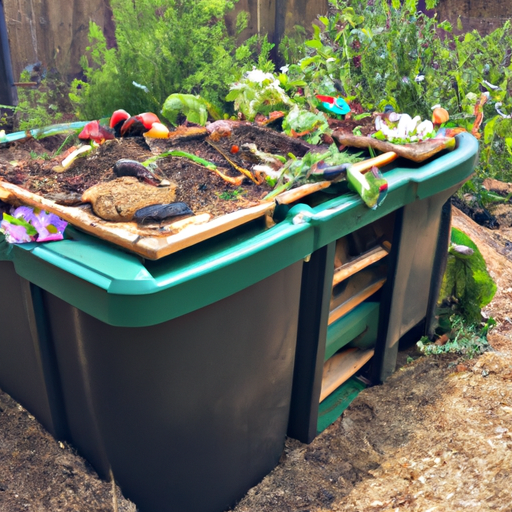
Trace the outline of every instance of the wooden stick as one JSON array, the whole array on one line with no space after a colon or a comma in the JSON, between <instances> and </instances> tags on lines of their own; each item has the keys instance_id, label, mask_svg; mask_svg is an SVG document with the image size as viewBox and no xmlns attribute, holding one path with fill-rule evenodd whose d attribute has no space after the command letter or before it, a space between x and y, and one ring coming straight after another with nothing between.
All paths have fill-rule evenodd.
<instances>
[{"instance_id":1,"label":"wooden stick","mask_svg":"<svg viewBox=\"0 0 512 512\"><path fill-rule=\"evenodd\" d=\"M398 158L398 153L391 151L379 155L376 157L372 158L356 163L351 166L351 169L357 171L364 173L369 171L373 167L381 167L386 165Z\"/></svg>"},{"instance_id":2,"label":"wooden stick","mask_svg":"<svg viewBox=\"0 0 512 512\"><path fill-rule=\"evenodd\" d=\"M328 324L330 325L360 304L369 297L379 290L384 284L387 279L383 278L366 288L330 312L329 317Z\"/></svg>"},{"instance_id":3,"label":"wooden stick","mask_svg":"<svg viewBox=\"0 0 512 512\"><path fill-rule=\"evenodd\" d=\"M275 201L279 204L290 204L306 196L318 191L326 188L331 185L331 181L320 181L322 182L310 183L306 184L296 188L283 192L275 197Z\"/></svg>"},{"instance_id":4,"label":"wooden stick","mask_svg":"<svg viewBox=\"0 0 512 512\"><path fill-rule=\"evenodd\" d=\"M380 246L374 248L360 255L360 256L336 269L333 278L333 287L352 275L380 260L388 255L390 251Z\"/></svg>"},{"instance_id":5,"label":"wooden stick","mask_svg":"<svg viewBox=\"0 0 512 512\"><path fill-rule=\"evenodd\" d=\"M336 354L324 363L321 391L319 402L321 402L354 374L371 359L374 354L374 349L363 350L355 348L348 348Z\"/></svg>"},{"instance_id":6,"label":"wooden stick","mask_svg":"<svg viewBox=\"0 0 512 512\"><path fill-rule=\"evenodd\" d=\"M250 171L246 169L239 166L234 162L218 147L210 140L206 139L206 142L222 156L225 158L225 159L233 168L247 177L257 185L261 184L252 174Z\"/></svg>"},{"instance_id":7,"label":"wooden stick","mask_svg":"<svg viewBox=\"0 0 512 512\"><path fill-rule=\"evenodd\" d=\"M12 84L16 87L33 87L38 86L38 82L15 82Z\"/></svg>"}]
</instances>

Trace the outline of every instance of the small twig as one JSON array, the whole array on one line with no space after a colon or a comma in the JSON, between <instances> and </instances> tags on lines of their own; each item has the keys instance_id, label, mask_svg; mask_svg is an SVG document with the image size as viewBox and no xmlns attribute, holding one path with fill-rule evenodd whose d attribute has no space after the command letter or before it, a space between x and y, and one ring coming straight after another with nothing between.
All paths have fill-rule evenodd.
<instances>
[{"instance_id":1,"label":"small twig","mask_svg":"<svg viewBox=\"0 0 512 512\"><path fill-rule=\"evenodd\" d=\"M16 87L20 87L24 88L27 87L33 87L38 86L38 82L15 82L12 84Z\"/></svg>"}]
</instances>

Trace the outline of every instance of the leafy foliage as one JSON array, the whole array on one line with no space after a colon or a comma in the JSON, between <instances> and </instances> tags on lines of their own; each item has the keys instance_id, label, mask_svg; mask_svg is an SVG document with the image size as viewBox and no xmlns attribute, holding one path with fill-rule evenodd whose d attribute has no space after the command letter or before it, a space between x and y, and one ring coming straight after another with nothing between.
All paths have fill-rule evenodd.
<instances>
[{"instance_id":1,"label":"leafy foliage","mask_svg":"<svg viewBox=\"0 0 512 512\"><path fill-rule=\"evenodd\" d=\"M427 355L447 353L459 353L470 358L491 349L487 339L487 332L497 323L491 318L482 324L481 309L491 301L496 291L496 285L488 273L484 259L477 247L468 236L456 228L452 228L451 240L452 244L449 250L447 266L443 280L436 312L438 323L437 333L442 335L436 342L431 343L428 337L423 337L417 344L420 351Z\"/></svg>"},{"instance_id":2,"label":"leafy foliage","mask_svg":"<svg viewBox=\"0 0 512 512\"><path fill-rule=\"evenodd\" d=\"M266 73L259 69L254 69L245 74L243 78L231 85L230 91L226 98L227 101L233 101L235 110L241 112L248 120L252 121L258 113L266 115L273 111L280 110L289 110L293 103L282 87L278 79L270 72Z\"/></svg>"},{"instance_id":3,"label":"leafy foliage","mask_svg":"<svg viewBox=\"0 0 512 512\"><path fill-rule=\"evenodd\" d=\"M468 205L468 201L464 199L464 194L469 193L474 198L474 202L486 208L495 203L507 203L512 197L512 193L506 196L502 196L494 192L487 190L483 185L483 181L482 176L478 176L465 183L463 187L457 192L457 196L463 200Z\"/></svg>"},{"instance_id":4,"label":"leafy foliage","mask_svg":"<svg viewBox=\"0 0 512 512\"><path fill-rule=\"evenodd\" d=\"M54 82L44 78L36 89L20 89L18 92L18 103L14 110L15 124L19 130L24 130L42 127L55 123L62 119L63 115L59 103L59 90ZM29 71L23 71L20 76L20 81L27 82L31 79Z\"/></svg>"},{"instance_id":5,"label":"leafy foliage","mask_svg":"<svg viewBox=\"0 0 512 512\"><path fill-rule=\"evenodd\" d=\"M290 33L284 35L279 44L278 48L279 54L287 64L295 64L305 56L305 50L304 43L307 38L305 28L299 25L295 25Z\"/></svg>"},{"instance_id":6,"label":"leafy foliage","mask_svg":"<svg viewBox=\"0 0 512 512\"><path fill-rule=\"evenodd\" d=\"M205 126L208 116L208 112L206 102L200 97L187 94L171 94L165 101L162 110L163 116L169 120L175 127L178 123L178 115L181 114L185 115L188 121Z\"/></svg>"},{"instance_id":7,"label":"leafy foliage","mask_svg":"<svg viewBox=\"0 0 512 512\"><path fill-rule=\"evenodd\" d=\"M230 84L254 64L254 53L257 39L252 39L235 50L235 38L228 35L224 15L234 6L235 0L112 0L111 4L116 24L116 47L108 49L106 40L99 27L91 22L89 29L89 37L91 45L82 60L86 80L75 80L71 96L81 118L93 119L109 115L114 110L122 108L130 112L158 111L166 98L173 93L200 95L207 101L221 109L226 107L224 100ZM247 15L242 13L237 22L237 27L240 32L246 25Z\"/></svg>"},{"instance_id":8,"label":"leafy foliage","mask_svg":"<svg viewBox=\"0 0 512 512\"><path fill-rule=\"evenodd\" d=\"M230 201L235 201L239 199L246 193L244 190L240 188L235 188L237 189L229 190L225 191L219 194L219 198L223 200Z\"/></svg>"},{"instance_id":9,"label":"leafy foliage","mask_svg":"<svg viewBox=\"0 0 512 512\"><path fill-rule=\"evenodd\" d=\"M415 80L422 68L426 50L424 34L430 34L436 22L405 7L396 9L390 7L384 2L367 5L356 0L350 3L331 1L331 16L318 18L323 27L315 26L313 38L305 43L309 50L309 55L300 61L297 66L290 67L290 75L304 78L309 85L306 91L306 98L314 93L331 94L339 90L346 98L358 100L368 110L383 109L385 104L390 104L400 111L426 117L430 115L430 109L426 101L422 84Z\"/></svg>"},{"instance_id":10,"label":"leafy foliage","mask_svg":"<svg viewBox=\"0 0 512 512\"><path fill-rule=\"evenodd\" d=\"M264 198L269 199L290 188L295 185L303 184L307 181L315 180L311 173L315 165L321 162L330 166L335 166L347 163L354 163L362 160L360 153L353 154L343 151L340 152L335 144L332 144L327 151L321 152L309 152L301 158L296 158L292 156L281 169L281 174L276 183L274 190Z\"/></svg>"},{"instance_id":11,"label":"leafy foliage","mask_svg":"<svg viewBox=\"0 0 512 512\"><path fill-rule=\"evenodd\" d=\"M302 83L294 89L288 86L287 91L299 105L315 106L314 94L341 95L347 100L360 105L364 111L382 111L386 105L391 105L398 111L429 120L433 105L440 104L449 111L453 124L471 130L475 121L475 104L481 100L481 90L489 92L489 98L483 106L481 157L477 173L508 181L512 179L512 68L511 60L512 30L510 21L487 35L482 36L476 31L456 36L451 25L417 12L417 0L367 2L363 0L330 0L329 16L319 16L319 25L314 25L312 38L306 41L304 47L306 54L299 62L290 64L287 75L289 83ZM435 1L429 1L427 7L434 7Z\"/></svg>"},{"instance_id":12,"label":"leafy foliage","mask_svg":"<svg viewBox=\"0 0 512 512\"><path fill-rule=\"evenodd\" d=\"M450 336L446 343L442 344L431 343L427 337L423 337L417 344L419 350L426 355L433 355L445 353L459 353L470 359L482 353L487 351L491 348L487 339L487 335L489 328L495 324L495 321L491 319L482 326L479 324L469 324L460 316L454 315L450 318L451 326Z\"/></svg>"},{"instance_id":13,"label":"leafy foliage","mask_svg":"<svg viewBox=\"0 0 512 512\"><path fill-rule=\"evenodd\" d=\"M320 113L314 113L308 110L301 109L296 105L283 120L283 129L287 135L301 134L305 134L305 140L312 144L317 144L320 142L322 134L332 132L329 128L327 120L324 114Z\"/></svg>"},{"instance_id":14,"label":"leafy foliage","mask_svg":"<svg viewBox=\"0 0 512 512\"><path fill-rule=\"evenodd\" d=\"M449 250L446 272L443 278L439 301L441 305L452 306L452 310L456 310L460 316L470 323L479 322L481 317L481 309L491 301L496 291L496 285L487 271L486 263L476 245L471 241L469 237L459 230L452 228L452 244Z\"/></svg>"}]
</instances>

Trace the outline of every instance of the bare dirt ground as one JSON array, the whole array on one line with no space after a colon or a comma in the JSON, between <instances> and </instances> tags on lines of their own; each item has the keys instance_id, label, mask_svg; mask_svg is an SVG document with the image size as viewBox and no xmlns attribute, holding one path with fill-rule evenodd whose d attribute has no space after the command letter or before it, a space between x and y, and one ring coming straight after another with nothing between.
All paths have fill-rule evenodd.
<instances>
[{"instance_id":1,"label":"bare dirt ground","mask_svg":"<svg viewBox=\"0 0 512 512\"><path fill-rule=\"evenodd\" d=\"M510 304L512 296L512 260L508 238L510 227L503 225L497 232L482 228L455 210L453 224L468 233L480 248L498 285L497 295L484 312L498 321L489 339L495 350L470 361L452 354L441 357L420 357L412 350L401 353L397 371L385 384L366 389L354 401L343 416L308 445L288 438L279 466L247 494L233 510L237 512L325 512L329 511L374 512L415 510L424 512L473 510L478 511L497 510L512 511L512 320ZM136 508L110 483L101 481L88 465L72 448L53 439L31 415L4 393L0 392L0 512L70 512L109 511L135 512ZM417 359L408 363L408 355Z\"/></svg>"},{"instance_id":2,"label":"bare dirt ground","mask_svg":"<svg viewBox=\"0 0 512 512\"><path fill-rule=\"evenodd\" d=\"M87 462L76 454L73 448L57 441L24 409L5 393L0 392L0 511L5 512L19 512L23 511L44 512L109 512L115 510L112 484L99 479ZM116 496L119 512L135 512L136 507L121 496L120 491L116 488Z\"/></svg>"},{"instance_id":3,"label":"bare dirt ground","mask_svg":"<svg viewBox=\"0 0 512 512\"><path fill-rule=\"evenodd\" d=\"M281 465L249 493L236 508L236 512L269 511L319 511L374 512L412 510L422 511L511 510L510 474L512 461L511 415L512 411L512 358L510 354L488 353L468 363L458 364L457 358L452 356L422 358L400 369L384 385L364 390L339 420L326 430L308 446L289 440Z\"/></svg>"}]
</instances>

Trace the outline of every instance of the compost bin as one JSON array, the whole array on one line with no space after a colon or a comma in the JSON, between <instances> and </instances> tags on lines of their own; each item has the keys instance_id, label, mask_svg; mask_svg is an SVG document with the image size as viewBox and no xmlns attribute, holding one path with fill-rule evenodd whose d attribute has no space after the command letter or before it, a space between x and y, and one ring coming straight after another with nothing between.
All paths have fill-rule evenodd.
<instances>
[{"instance_id":1,"label":"compost bin","mask_svg":"<svg viewBox=\"0 0 512 512\"><path fill-rule=\"evenodd\" d=\"M48 244L12 245L10 254L17 274L37 290L37 306L43 313L39 327L51 334L41 341L52 347L63 397L63 409L70 440L104 477L112 471L124 494L135 502L141 511L187 510L196 511L221 511L230 507L277 464L283 448L289 415L303 260L313 249L313 228L285 221L269 230L261 219L157 261L146 261L72 229L69 239Z\"/></svg>"},{"instance_id":2,"label":"compost bin","mask_svg":"<svg viewBox=\"0 0 512 512\"><path fill-rule=\"evenodd\" d=\"M9 337L0 342L7 357L13 358L13 337L26 339L15 356L18 373L33 372L33 383L11 378L13 395L58 435L65 435L104 477L112 474L126 495L143 511L156 512L172 508L203 512L221 511L232 505L278 463L287 430L290 435L307 442L336 418L367 381L350 376L371 366L364 374L374 382L382 381L393 370L399 339L420 324L428 325L448 239L445 201L473 171L478 145L473 136L457 135L457 148L421 165L400 160L384 169L390 187L385 203L371 210L352 192L321 191L277 206L273 220L278 223L269 229L267 215L260 215L180 246L152 262L137 251L131 253L70 227L65 240L48 244L29 243L4 247L1 270L19 290L4 319ZM351 370L340 379L338 361L347 347ZM30 333L24 332L17 320L34 316ZM334 378L322 389L323 365ZM32 353L26 358L22 346Z\"/></svg>"},{"instance_id":3,"label":"compost bin","mask_svg":"<svg viewBox=\"0 0 512 512\"><path fill-rule=\"evenodd\" d=\"M295 205L287 214L293 216L296 223L306 223L315 227L315 249L303 271L299 325L289 435L304 442L309 442L337 418L367 383L381 383L395 370L399 341L409 334L419 337L431 329L434 308L438 295L449 241L450 209L449 198L473 172L478 154L478 141L468 133L457 135L457 148L421 165L400 159L384 173L390 186L386 200L378 209L370 210L355 195L344 195L319 203Z\"/></svg>"}]
</instances>

